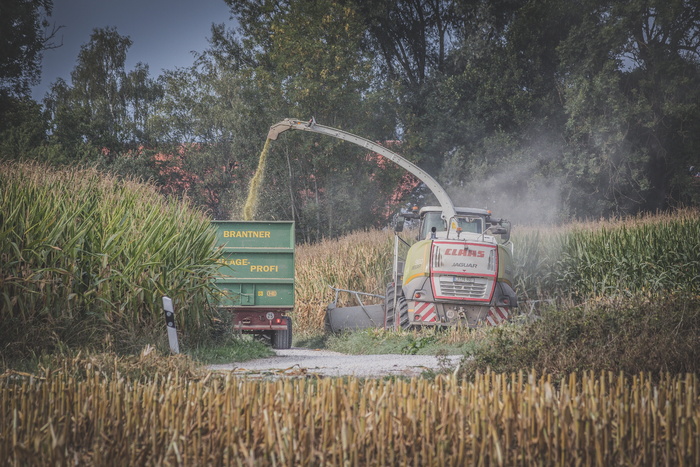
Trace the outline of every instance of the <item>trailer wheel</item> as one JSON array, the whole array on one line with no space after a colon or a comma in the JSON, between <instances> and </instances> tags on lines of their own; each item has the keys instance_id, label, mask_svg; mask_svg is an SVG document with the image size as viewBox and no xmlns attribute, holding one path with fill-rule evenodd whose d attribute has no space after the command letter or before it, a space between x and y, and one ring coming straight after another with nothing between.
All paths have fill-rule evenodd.
<instances>
[{"instance_id":1,"label":"trailer wheel","mask_svg":"<svg viewBox=\"0 0 700 467\"><path fill-rule=\"evenodd\" d=\"M395 329L395 318L394 297L396 296L395 304L399 315L399 324L402 329L410 329L411 326L408 314L408 305L406 301L401 288L396 286L391 282L387 287L384 304L385 314L385 329L390 330Z\"/></svg>"},{"instance_id":2,"label":"trailer wheel","mask_svg":"<svg viewBox=\"0 0 700 467\"><path fill-rule=\"evenodd\" d=\"M283 317L286 321L287 326L287 330L276 331L273 333L272 340L272 347L276 349L290 349L292 345L292 321L290 317Z\"/></svg>"}]
</instances>

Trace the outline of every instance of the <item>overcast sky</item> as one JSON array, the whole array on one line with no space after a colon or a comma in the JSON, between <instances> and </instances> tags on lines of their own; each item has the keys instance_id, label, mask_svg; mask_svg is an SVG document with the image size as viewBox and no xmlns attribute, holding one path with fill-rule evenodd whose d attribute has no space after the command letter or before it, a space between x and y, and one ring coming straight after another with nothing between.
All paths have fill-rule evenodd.
<instances>
[{"instance_id":1,"label":"overcast sky","mask_svg":"<svg viewBox=\"0 0 700 467\"><path fill-rule=\"evenodd\" d=\"M63 46L57 49L45 51L43 55L41 83L33 89L33 97L41 102L51 83L60 77L70 83L70 73L74 68L81 45L88 43L93 28L116 27L119 34L130 37L133 43L127 54L127 70L131 70L138 61L148 64L152 78L160 75L162 70L191 65L193 61L192 51L202 51L206 48L212 22L232 24L228 8L223 0L53 0L53 13L49 20L59 26L64 26L58 33L56 42L63 42Z\"/></svg>"}]
</instances>

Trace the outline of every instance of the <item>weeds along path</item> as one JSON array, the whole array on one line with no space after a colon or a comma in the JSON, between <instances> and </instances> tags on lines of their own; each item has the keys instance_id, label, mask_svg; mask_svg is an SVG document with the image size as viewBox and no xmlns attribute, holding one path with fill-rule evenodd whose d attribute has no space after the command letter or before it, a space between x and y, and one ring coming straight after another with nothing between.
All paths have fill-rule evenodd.
<instances>
[{"instance_id":1,"label":"weeds along path","mask_svg":"<svg viewBox=\"0 0 700 467\"><path fill-rule=\"evenodd\" d=\"M308 374L312 375L329 376L383 377L388 375L409 377L418 376L425 371L433 371L456 366L462 355L453 355L439 358L435 356L423 355L404 355L394 354L372 355L348 355L332 351L296 348L285 350L276 350L276 356L239 363L220 365L213 365L208 368L215 371L232 371L236 374L252 376L299 376Z\"/></svg>"}]
</instances>

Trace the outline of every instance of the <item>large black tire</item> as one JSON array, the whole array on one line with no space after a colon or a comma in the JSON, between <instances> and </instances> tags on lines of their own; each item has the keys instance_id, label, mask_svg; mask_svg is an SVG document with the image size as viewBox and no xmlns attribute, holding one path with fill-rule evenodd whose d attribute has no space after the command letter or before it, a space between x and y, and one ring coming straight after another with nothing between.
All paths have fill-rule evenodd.
<instances>
[{"instance_id":1,"label":"large black tire","mask_svg":"<svg viewBox=\"0 0 700 467\"><path fill-rule=\"evenodd\" d=\"M292 345L292 321L290 317L283 317L286 321L287 326L287 330L275 331L273 332L272 341L272 347L276 349L290 349Z\"/></svg>"},{"instance_id":2,"label":"large black tire","mask_svg":"<svg viewBox=\"0 0 700 467\"><path fill-rule=\"evenodd\" d=\"M408 306L401 288L396 286L392 283L387 285L384 303L385 317L385 329L390 330L395 329L395 315L394 301L399 313L399 324L402 329L410 329L411 326L408 314ZM396 295L396 300L393 299Z\"/></svg>"}]
</instances>

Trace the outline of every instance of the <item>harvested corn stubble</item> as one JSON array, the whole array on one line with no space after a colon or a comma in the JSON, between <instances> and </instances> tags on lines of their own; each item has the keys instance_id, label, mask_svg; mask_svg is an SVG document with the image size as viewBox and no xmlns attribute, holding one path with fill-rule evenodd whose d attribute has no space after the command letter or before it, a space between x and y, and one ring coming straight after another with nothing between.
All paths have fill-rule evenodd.
<instances>
[{"instance_id":1,"label":"harvested corn stubble","mask_svg":"<svg viewBox=\"0 0 700 467\"><path fill-rule=\"evenodd\" d=\"M572 374L555 384L548 375L479 373L470 383L451 377L406 380L308 379L247 380L231 376L191 380L175 372L139 380L89 369L78 377L67 367L37 377L7 373L0 378L0 458L6 465L88 463L95 465L112 464L116 458L127 465L160 464L351 465L520 465L592 465L700 465L700 405L697 375L662 376L656 381L644 373L631 378L611 373Z\"/></svg>"}]
</instances>

